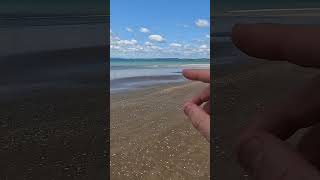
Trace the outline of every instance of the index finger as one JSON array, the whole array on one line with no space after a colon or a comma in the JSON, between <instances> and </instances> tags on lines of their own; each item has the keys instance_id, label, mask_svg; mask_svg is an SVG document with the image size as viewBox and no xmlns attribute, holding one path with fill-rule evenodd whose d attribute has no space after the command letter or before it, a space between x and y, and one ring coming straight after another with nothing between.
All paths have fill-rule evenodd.
<instances>
[{"instance_id":1,"label":"index finger","mask_svg":"<svg viewBox=\"0 0 320 180\"><path fill-rule=\"evenodd\" d=\"M232 34L232 39L235 45L242 51L250 56L266 59L273 60L281 60L288 61L295 64L302 66L313 67L320 67L320 49L319 45L320 39L320 26L294 25L266 24L240 24L234 26Z\"/></svg>"},{"instance_id":2,"label":"index finger","mask_svg":"<svg viewBox=\"0 0 320 180\"><path fill-rule=\"evenodd\" d=\"M184 76L185 77L190 80L194 80L201 81L206 83L210 83L210 70L206 70L192 69L184 69L182 72Z\"/></svg>"}]
</instances>

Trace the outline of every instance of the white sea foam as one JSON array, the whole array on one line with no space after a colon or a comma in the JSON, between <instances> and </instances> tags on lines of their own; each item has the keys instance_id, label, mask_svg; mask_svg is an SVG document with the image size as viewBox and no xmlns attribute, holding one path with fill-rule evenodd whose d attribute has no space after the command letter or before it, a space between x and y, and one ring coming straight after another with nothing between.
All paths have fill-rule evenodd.
<instances>
[{"instance_id":1,"label":"white sea foam","mask_svg":"<svg viewBox=\"0 0 320 180\"><path fill-rule=\"evenodd\" d=\"M210 68L210 64L184 64L179 67L197 68Z\"/></svg>"},{"instance_id":2,"label":"white sea foam","mask_svg":"<svg viewBox=\"0 0 320 180\"><path fill-rule=\"evenodd\" d=\"M152 68L186 68L184 67L193 68L210 68L210 64L173 64L169 65L153 65L147 66L145 67Z\"/></svg>"},{"instance_id":3,"label":"white sea foam","mask_svg":"<svg viewBox=\"0 0 320 180\"><path fill-rule=\"evenodd\" d=\"M153 68L155 69L150 68L148 69L133 69L115 70L111 70L110 73L110 78L111 80L127 78L132 77L137 77L154 76L162 76L171 75L175 75L178 73L176 72L181 72L182 69L176 68Z\"/></svg>"}]
</instances>

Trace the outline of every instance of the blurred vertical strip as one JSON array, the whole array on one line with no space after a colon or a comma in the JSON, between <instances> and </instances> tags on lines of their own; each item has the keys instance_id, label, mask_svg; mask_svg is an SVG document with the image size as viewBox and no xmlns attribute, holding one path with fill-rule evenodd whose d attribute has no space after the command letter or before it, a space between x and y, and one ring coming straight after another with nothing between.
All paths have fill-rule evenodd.
<instances>
[{"instance_id":1,"label":"blurred vertical strip","mask_svg":"<svg viewBox=\"0 0 320 180\"><path fill-rule=\"evenodd\" d=\"M214 11L215 4L217 0L210 0L210 80L211 78L210 87L211 101L210 99L211 106L210 104L212 114L210 117L211 121L210 126L211 131L210 132L210 176L213 180L214 178L214 162L215 158L214 143L214 133L215 115L213 106L214 102L214 92L215 94L214 87L214 73L215 69L214 64L214 42L212 36L213 38L214 28L214 20L213 22L214 17L215 9Z\"/></svg>"},{"instance_id":2,"label":"blurred vertical strip","mask_svg":"<svg viewBox=\"0 0 320 180\"><path fill-rule=\"evenodd\" d=\"M31 3L23 0L2 0L0 4L0 138L0 179L109 179L109 48L110 6L108 0L35 0Z\"/></svg>"}]
</instances>

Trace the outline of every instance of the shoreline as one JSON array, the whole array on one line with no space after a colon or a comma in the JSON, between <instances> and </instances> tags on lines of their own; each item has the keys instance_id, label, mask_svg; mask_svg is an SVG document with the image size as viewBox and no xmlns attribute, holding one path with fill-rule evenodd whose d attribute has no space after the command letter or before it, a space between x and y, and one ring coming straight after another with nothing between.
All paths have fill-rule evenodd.
<instances>
[{"instance_id":1,"label":"shoreline","mask_svg":"<svg viewBox=\"0 0 320 180\"><path fill-rule=\"evenodd\" d=\"M166 75L164 76L147 76L133 77L111 80L110 85L110 94L113 95L120 93L122 93L123 94L146 89L160 86L165 85L163 86L170 84L178 84L183 83L188 81L181 75Z\"/></svg>"}]
</instances>

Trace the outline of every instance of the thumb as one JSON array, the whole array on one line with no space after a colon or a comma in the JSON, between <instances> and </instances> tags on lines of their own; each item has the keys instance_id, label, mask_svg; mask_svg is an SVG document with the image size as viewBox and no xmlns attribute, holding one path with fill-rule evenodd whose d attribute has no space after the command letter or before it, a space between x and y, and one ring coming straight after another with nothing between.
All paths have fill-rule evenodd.
<instances>
[{"instance_id":1,"label":"thumb","mask_svg":"<svg viewBox=\"0 0 320 180\"><path fill-rule=\"evenodd\" d=\"M193 103L187 102L184 106L184 111L185 113L191 121L194 127L209 141L210 141L210 116L200 107Z\"/></svg>"},{"instance_id":2,"label":"thumb","mask_svg":"<svg viewBox=\"0 0 320 180\"><path fill-rule=\"evenodd\" d=\"M272 180L277 179L286 180L312 180L320 178L319 174L315 167L310 164L297 152L287 143L275 137L270 134L264 133L260 133L250 137L246 141L242 141L238 147L238 158L242 166L247 170L254 180Z\"/></svg>"}]
</instances>

